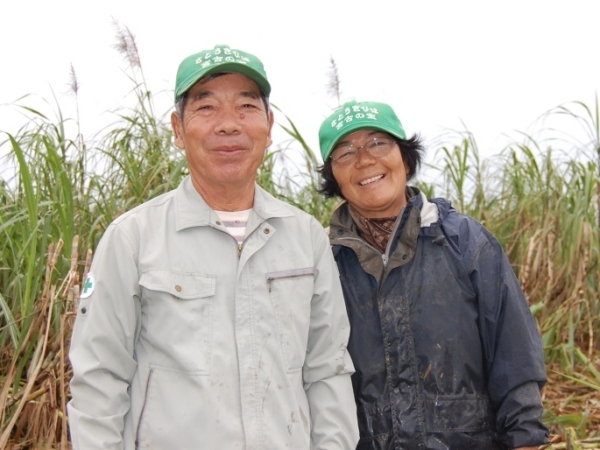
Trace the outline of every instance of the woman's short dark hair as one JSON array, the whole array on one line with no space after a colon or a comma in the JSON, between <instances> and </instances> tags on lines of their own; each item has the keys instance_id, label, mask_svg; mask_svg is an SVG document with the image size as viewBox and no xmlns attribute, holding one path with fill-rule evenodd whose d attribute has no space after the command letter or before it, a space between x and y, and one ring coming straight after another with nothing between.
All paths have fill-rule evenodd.
<instances>
[{"instance_id":1,"label":"woman's short dark hair","mask_svg":"<svg viewBox=\"0 0 600 450\"><path fill-rule=\"evenodd\" d=\"M404 165L408 168L407 181L413 178L421 165L424 154L424 148L420 135L416 134L406 140L392 137L398 145L401 153ZM345 199L338 184L333 175L331 156L318 170L322 178L318 192L329 198L336 196Z\"/></svg>"}]
</instances>

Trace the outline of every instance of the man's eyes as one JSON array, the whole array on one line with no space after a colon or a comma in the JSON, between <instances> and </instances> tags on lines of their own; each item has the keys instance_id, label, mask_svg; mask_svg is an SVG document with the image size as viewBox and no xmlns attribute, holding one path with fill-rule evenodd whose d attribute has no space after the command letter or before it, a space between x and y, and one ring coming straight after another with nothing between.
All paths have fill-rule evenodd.
<instances>
[{"instance_id":1,"label":"man's eyes","mask_svg":"<svg viewBox=\"0 0 600 450\"><path fill-rule=\"evenodd\" d=\"M252 100L247 101L242 104L242 108L253 109L261 109L261 107L262 103L258 100L250 99Z\"/></svg>"},{"instance_id":2,"label":"man's eyes","mask_svg":"<svg viewBox=\"0 0 600 450\"><path fill-rule=\"evenodd\" d=\"M214 108L214 105L210 104L199 104L196 106L196 110L210 110Z\"/></svg>"},{"instance_id":3,"label":"man's eyes","mask_svg":"<svg viewBox=\"0 0 600 450\"><path fill-rule=\"evenodd\" d=\"M196 109L200 110L205 109L214 109L215 107L215 105L207 104L201 104L196 107ZM256 104L249 103L245 103L240 106L243 108L248 108L250 109L256 108L260 107Z\"/></svg>"},{"instance_id":4,"label":"man's eyes","mask_svg":"<svg viewBox=\"0 0 600 450\"><path fill-rule=\"evenodd\" d=\"M194 111L206 112L211 112L216 110L220 107L218 105L210 103L198 103L190 106ZM236 107L240 110L255 110L260 109L260 104L253 102L245 102L240 104Z\"/></svg>"}]
</instances>

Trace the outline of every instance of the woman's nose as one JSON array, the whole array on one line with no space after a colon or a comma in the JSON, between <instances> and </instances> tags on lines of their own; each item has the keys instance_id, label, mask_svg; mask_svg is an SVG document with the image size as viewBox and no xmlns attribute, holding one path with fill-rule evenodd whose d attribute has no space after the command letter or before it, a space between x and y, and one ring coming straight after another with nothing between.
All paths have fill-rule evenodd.
<instances>
[{"instance_id":1,"label":"woman's nose","mask_svg":"<svg viewBox=\"0 0 600 450\"><path fill-rule=\"evenodd\" d=\"M368 166L374 164L376 160L366 149L364 146L360 146L362 147L358 147L358 153L357 157L356 166L359 167Z\"/></svg>"}]
</instances>

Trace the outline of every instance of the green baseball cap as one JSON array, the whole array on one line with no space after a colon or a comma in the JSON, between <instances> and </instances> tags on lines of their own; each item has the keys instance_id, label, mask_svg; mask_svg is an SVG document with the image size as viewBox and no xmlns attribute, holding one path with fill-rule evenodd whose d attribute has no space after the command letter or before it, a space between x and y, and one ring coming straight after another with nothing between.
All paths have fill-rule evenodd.
<instances>
[{"instance_id":1,"label":"green baseball cap","mask_svg":"<svg viewBox=\"0 0 600 450\"><path fill-rule=\"evenodd\" d=\"M211 50L205 50L187 57L180 64L177 73L175 91L175 102L199 80L203 77L212 73L223 72L228 72L239 73L246 76L256 82L264 94L268 97L271 90L262 62L255 56L240 50L232 49L226 45L217 45Z\"/></svg>"},{"instance_id":2,"label":"green baseball cap","mask_svg":"<svg viewBox=\"0 0 600 450\"><path fill-rule=\"evenodd\" d=\"M391 107L385 103L371 102L364 102L350 101L343 105L327 118L323 122L319 130L320 151L324 162L328 159L334 147L340 139L352 132L364 129L372 129L384 131L400 139L406 139L406 134L400 121Z\"/></svg>"}]
</instances>

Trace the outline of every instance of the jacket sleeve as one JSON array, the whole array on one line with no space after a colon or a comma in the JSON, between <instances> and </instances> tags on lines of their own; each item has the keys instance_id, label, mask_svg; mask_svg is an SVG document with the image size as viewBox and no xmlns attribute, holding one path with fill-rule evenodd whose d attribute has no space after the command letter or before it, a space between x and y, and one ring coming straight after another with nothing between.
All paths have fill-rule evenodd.
<instances>
[{"instance_id":1,"label":"jacket sleeve","mask_svg":"<svg viewBox=\"0 0 600 450\"><path fill-rule=\"evenodd\" d=\"M311 304L310 326L306 359L303 368L303 377L309 405L312 425L311 438L311 450L355 449L359 438L355 403L351 380L354 368L347 349L350 328L337 268L326 235L320 225L314 223L313 236L317 235L317 253L315 259L315 289Z\"/></svg>"},{"instance_id":2,"label":"jacket sleeve","mask_svg":"<svg viewBox=\"0 0 600 450\"><path fill-rule=\"evenodd\" d=\"M548 442L548 431L541 419L543 410L540 394L540 390L546 382L546 376L541 339L537 327L517 278L500 244L487 230L482 228L475 250L471 270L471 278L479 299L480 317L480 327L486 362L489 396L496 414L496 425L501 441L509 448L540 445Z\"/></svg>"},{"instance_id":3,"label":"jacket sleeve","mask_svg":"<svg viewBox=\"0 0 600 450\"><path fill-rule=\"evenodd\" d=\"M74 371L70 386L72 398L68 405L69 422L72 444L75 450L124 449L123 433L125 416L130 407L129 386L136 369L136 362L133 357L134 344L138 330L139 304L138 270L131 243L118 227L111 225L103 237L95 254L88 279L84 281L92 295L80 300L72 338L69 356Z\"/></svg>"}]
</instances>

